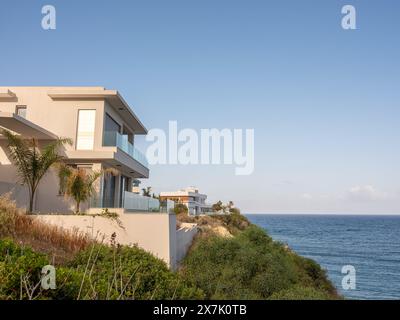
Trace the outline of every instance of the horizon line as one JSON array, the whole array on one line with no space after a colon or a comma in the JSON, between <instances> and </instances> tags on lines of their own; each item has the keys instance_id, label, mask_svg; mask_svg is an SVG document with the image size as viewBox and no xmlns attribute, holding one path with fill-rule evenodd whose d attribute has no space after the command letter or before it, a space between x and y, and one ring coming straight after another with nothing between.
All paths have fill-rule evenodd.
<instances>
[{"instance_id":1,"label":"horizon line","mask_svg":"<svg viewBox=\"0 0 400 320\"><path fill-rule=\"evenodd\" d=\"M329 216L327 215L346 216L396 216L400 216L400 213L341 213L327 212L323 213L323 212L314 213L310 212L306 213L303 212L299 213L289 212L275 213L249 212L245 212L244 215L324 215Z\"/></svg>"}]
</instances>

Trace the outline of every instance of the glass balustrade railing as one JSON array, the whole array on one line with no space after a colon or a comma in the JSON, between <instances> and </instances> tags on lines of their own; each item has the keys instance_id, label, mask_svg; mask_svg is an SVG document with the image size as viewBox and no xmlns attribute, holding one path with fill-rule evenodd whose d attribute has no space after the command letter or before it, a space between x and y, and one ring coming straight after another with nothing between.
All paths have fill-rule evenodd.
<instances>
[{"instance_id":1,"label":"glass balustrade railing","mask_svg":"<svg viewBox=\"0 0 400 320\"><path fill-rule=\"evenodd\" d=\"M168 203L168 208L161 208L160 201L151 197L147 197L137 194L131 192L125 191L123 195L123 205L117 204L118 201L113 201L116 199L110 199L99 196L98 197L94 196L90 199L90 208L124 208L127 212L131 211L142 212L172 212L173 208L171 203Z\"/></svg>"},{"instance_id":2,"label":"glass balustrade railing","mask_svg":"<svg viewBox=\"0 0 400 320\"><path fill-rule=\"evenodd\" d=\"M144 154L141 153L133 144L129 142L128 137L127 135L123 135L117 132L113 132L109 131L110 132L104 132L104 138L103 145L106 146L113 146L117 147L129 155L138 162L147 168L148 166L148 162Z\"/></svg>"}]
</instances>

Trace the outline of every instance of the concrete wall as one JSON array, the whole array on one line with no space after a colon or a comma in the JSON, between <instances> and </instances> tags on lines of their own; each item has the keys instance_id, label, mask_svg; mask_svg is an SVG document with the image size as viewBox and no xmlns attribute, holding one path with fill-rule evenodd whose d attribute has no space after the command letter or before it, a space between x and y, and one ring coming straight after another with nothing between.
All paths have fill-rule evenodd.
<instances>
[{"instance_id":1,"label":"concrete wall","mask_svg":"<svg viewBox=\"0 0 400 320\"><path fill-rule=\"evenodd\" d=\"M35 196L35 211L37 212L68 213L74 210L74 203L63 196L58 195L59 185L57 175L54 173L47 173L40 183ZM17 206L22 209L27 209L29 202L29 191L27 186L15 183L0 181L0 195L10 193L10 198L15 201ZM10 167L8 170L16 175L14 167ZM87 203L83 203L82 208L83 212L87 207ZM4 179L4 177L0 175L0 179ZM14 176L13 181L17 180Z\"/></svg>"},{"instance_id":2,"label":"concrete wall","mask_svg":"<svg viewBox=\"0 0 400 320\"><path fill-rule=\"evenodd\" d=\"M177 263L181 262L181 261L186 255L198 231L197 225L195 224L186 223L182 223L180 229L176 231L177 242L176 249L176 257Z\"/></svg>"},{"instance_id":3,"label":"concrete wall","mask_svg":"<svg viewBox=\"0 0 400 320\"><path fill-rule=\"evenodd\" d=\"M104 237L104 242L108 244L110 243L111 236L115 231L116 235L116 242L125 245L131 245L135 244L163 260L173 269L177 267L176 254L176 216L172 214L144 213L119 213L124 229L120 228L117 223L105 218L92 216L56 215L41 215L37 217L48 223L60 226L67 229L76 228L100 240ZM115 212L119 209L113 209Z\"/></svg>"},{"instance_id":4,"label":"concrete wall","mask_svg":"<svg viewBox=\"0 0 400 320\"><path fill-rule=\"evenodd\" d=\"M68 229L75 228L90 235L98 240L103 240L105 244L110 244L111 234L116 233L116 242L125 245L133 245L135 244L159 258L165 261L172 270L176 270L180 262L185 256L192 243L194 237L198 230L196 224L183 224L179 230L176 230L176 218L175 214L155 213L126 213L121 209L112 209L118 213L124 228L119 227L117 223L109 219L87 215L86 216L64 215L40 215L36 217L46 222Z\"/></svg>"},{"instance_id":5,"label":"concrete wall","mask_svg":"<svg viewBox=\"0 0 400 320\"><path fill-rule=\"evenodd\" d=\"M8 183L0 181L0 195L3 195L8 193L10 194L10 198L16 202L17 206L23 209L26 209L26 205L29 201L29 196L28 187L17 184Z\"/></svg>"}]
</instances>

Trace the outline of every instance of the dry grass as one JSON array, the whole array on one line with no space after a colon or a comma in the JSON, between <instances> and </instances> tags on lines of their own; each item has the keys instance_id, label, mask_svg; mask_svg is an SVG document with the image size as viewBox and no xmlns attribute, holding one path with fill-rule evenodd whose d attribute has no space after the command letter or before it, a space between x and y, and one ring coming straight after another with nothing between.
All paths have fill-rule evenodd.
<instances>
[{"instance_id":1,"label":"dry grass","mask_svg":"<svg viewBox=\"0 0 400 320\"><path fill-rule=\"evenodd\" d=\"M201 237L207 237L216 235L223 237L231 237L239 232L244 230L251 225L247 218L240 214L215 215L211 215L190 216L185 213L181 213L177 215L177 229L183 223L196 223L198 226L200 232L198 236Z\"/></svg>"},{"instance_id":2,"label":"dry grass","mask_svg":"<svg viewBox=\"0 0 400 320\"><path fill-rule=\"evenodd\" d=\"M68 230L52 225L47 224L30 215L27 215L15 206L17 205L10 199L10 194L0 195L0 238L11 238L21 245L27 245L31 247L36 251L46 253L52 260L52 264L60 264L74 257L77 252L88 247L93 241L85 234L76 230Z\"/></svg>"},{"instance_id":3,"label":"dry grass","mask_svg":"<svg viewBox=\"0 0 400 320\"><path fill-rule=\"evenodd\" d=\"M184 223L196 223L198 227L199 231L198 237L221 236L225 237L232 236L225 225L220 221L214 217L208 216L190 216L185 213L177 214L177 228L181 226L183 222Z\"/></svg>"}]
</instances>

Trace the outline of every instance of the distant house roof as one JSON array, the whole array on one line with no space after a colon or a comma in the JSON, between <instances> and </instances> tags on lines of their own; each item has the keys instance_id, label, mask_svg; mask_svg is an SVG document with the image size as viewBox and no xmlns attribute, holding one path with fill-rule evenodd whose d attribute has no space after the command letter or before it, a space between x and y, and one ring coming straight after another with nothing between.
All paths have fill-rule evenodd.
<instances>
[{"instance_id":1,"label":"distant house roof","mask_svg":"<svg viewBox=\"0 0 400 320\"><path fill-rule=\"evenodd\" d=\"M197 188L193 187L190 187L176 191L169 192L169 191L160 193L160 196L165 197L176 197L193 196L205 198L207 198L207 196L208 195L199 193Z\"/></svg>"}]
</instances>

